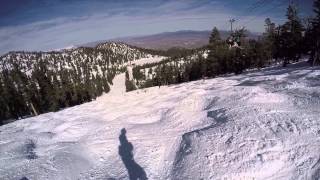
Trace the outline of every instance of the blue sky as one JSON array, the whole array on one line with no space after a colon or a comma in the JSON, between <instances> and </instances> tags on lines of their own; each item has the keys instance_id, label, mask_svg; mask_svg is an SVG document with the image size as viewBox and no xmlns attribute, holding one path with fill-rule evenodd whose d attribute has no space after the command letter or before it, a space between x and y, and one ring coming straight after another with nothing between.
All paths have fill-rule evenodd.
<instances>
[{"instance_id":1,"label":"blue sky","mask_svg":"<svg viewBox=\"0 0 320 180\"><path fill-rule=\"evenodd\" d=\"M79 44L118 37L140 35L153 34L163 32L183 30L210 30L214 25L221 29L229 29L228 19L233 18L238 19L234 27L240 27L244 26L251 31L256 32L262 32L264 29L264 19L269 16L275 23L282 23L285 19L285 12L288 5L288 0L0 0L0 54L15 50L51 50ZM300 6L300 15L305 17L310 15L312 11L312 4L313 0L294 0Z\"/></svg>"}]
</instances>

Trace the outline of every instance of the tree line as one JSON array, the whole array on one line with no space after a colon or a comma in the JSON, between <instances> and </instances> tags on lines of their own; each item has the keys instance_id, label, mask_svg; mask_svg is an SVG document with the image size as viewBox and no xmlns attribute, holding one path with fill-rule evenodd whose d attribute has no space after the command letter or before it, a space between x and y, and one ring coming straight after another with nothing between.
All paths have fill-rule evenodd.
<instances>
[{"instance_id":1,"label":"tree line","mask_svg":"<svg viewBox=\"0 0 320 180\"><path fill-rule=\"evenodd\" d=\"M112 81L114 77L117 73L124 72L125 68L121 65L126 62L131 61L137 58L146 57L146 53L138 51L130 51L130 47L126 47L128 51L119 53L120 49L96 48L80 48L58 52L12 52L0 57L0 124L7 122L8 118L12 120L54 111L88 102L105 93L109 92Z\"/></svg>"},{"instance_id":2,"label":"tree line","mask_svg":"<svg viewBox=\"0 0 320 180\"><path fill-rule=\"evenodd\" d=\"M215 77L223 74L230 73L241 74L245 69L256 68L262 68L274 63L282 63L284 67L293 62L297 62L304 54L310 57L309 61L311 65L320 65L320 59L319 54L320 48L320 28L319 24L320 20L320 1L316 0L314 6L315 17L307 19L304 25L298 14L298 9L294 4L290 4L286 12L287 21L282 25L276 26L268 17L265 21L265 31L259 39L247 39L247 30L243 29L236 30L230 33L230 37L226 40L221 38L219 30L215 27L212 31L209 41L209 45L205 48L209 51L207 57L202 56L206 52L202 50L193 52L193 55L187 54L169 58L165 61L153 64L135 67L133 69L133 74L134 80L130 84L131 87L141 88L186 82L200 79L206 77Z\"/></svg>"}]
</instances>

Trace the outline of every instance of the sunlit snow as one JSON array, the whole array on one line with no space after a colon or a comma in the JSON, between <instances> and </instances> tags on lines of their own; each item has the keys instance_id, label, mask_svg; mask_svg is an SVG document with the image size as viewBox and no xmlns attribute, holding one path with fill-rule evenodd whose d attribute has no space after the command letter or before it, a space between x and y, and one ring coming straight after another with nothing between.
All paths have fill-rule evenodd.
<instances>
[{"instance_id":1,"label":"sunlit snow","mask_svg":"<svg viewBox=\"0 0 320 180\"><path fill-rule=\"evenodd\" d=\"M20 179L24 177L31 179L128 179L129 175L139 177L145 176L149 179L288 179L319 179L320 169L320 69L307 67L301 62L285 69L280 67L270 68L237 76L229 76L169 86L149 88L125 93L125 75L121 74L115 77L110 93L102 96L95 101L70 108L54 113L48 113L35 117L14 122L0 127L0 179Z\"/></svg>"}]
</instances>

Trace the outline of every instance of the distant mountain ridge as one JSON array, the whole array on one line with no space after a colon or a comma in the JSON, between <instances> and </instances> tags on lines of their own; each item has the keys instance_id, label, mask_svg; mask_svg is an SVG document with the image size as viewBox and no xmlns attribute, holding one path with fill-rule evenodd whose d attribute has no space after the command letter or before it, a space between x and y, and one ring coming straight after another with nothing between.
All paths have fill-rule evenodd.
<instances>
[{"instance_id":1,"label":"distant mountain ridge","mask_svg":"<svg viewBox=\"0 0 320 180\"><path fill-rule=\"evenodd\" d=\"M122 42L130 45L148 49L165 50L172 48L187 48L189 49L202 47L208 44L209 36L210 38L211 31L207 30L203 31L181 30L183 31L170 32L166 32L157 34L142 36L123 37L106 40L104 40L88 43L80 45L86 47L94 47L101 43L108 41L117 42ZM260 35L257 33L252 33L248 32L248 37L252 39L257 39ZM230 32L228 31L220 31L221 36L224 40L229 36Z\"/></svg>"}]
</instances>

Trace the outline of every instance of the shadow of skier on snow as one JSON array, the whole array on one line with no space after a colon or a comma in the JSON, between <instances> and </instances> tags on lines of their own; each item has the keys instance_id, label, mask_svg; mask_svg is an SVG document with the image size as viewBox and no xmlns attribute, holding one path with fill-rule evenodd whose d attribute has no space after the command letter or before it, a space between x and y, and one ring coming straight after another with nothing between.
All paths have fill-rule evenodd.
<instances>
[{"instance_id":1,"label":"shadow of skier on snow","mask_svg":"<svg viewBox=\"0 0 320 180\"><path fill-rule=\"evenodd\" d=\"M123 128L119 137L120 144L119 149L119 154L128 172L130 180L146 180L148 179L145 172L143 168L134 161L133 152L133 147L132 143L129 142L126 136L126 130L127 129Z\"/></svg>"}]
</instances>

